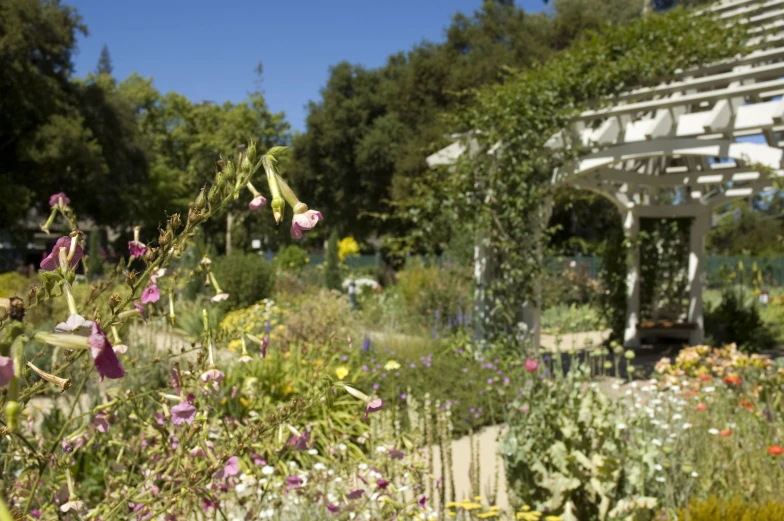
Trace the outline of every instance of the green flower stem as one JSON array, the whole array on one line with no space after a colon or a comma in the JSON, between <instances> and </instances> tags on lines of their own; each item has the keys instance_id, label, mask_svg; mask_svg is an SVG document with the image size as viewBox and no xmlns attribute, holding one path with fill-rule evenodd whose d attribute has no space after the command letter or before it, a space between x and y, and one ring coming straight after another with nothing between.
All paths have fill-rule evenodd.
<instances>
[{"instance_id":1,"label":"green flower stem","mask_svg":"<svg viewBox=\"0 0 784 521\"><path fill-rule=\"evenodd\" d=\"M73 294L71 286L65 278L63 281L63 291L66 297L67 302L70 315L78 314L76 303Z\"/></svg>"},{"instance_id":2,"label":"green flower stem","mask_svg":"<svg viewBox=\"0 0 784 521\"><path fill-rule=\"evenodd\" d=\"M49 228L53 223L56 217L58 211L57 206L53 207L49 217L45 223L45 224L41 226L41 230L48 234L50 233Z\"/></svg>"},{"instance_id":3,"label":"green flower stem","mask_svg":"<svg viewBox=\"0 0 784 521\"><path fill-rule=\"evenodd\" d=\"M210 281L217 294L223 293L223 292L217 282L212 272L209 272L209 275Z\"/></svg>"},{"instance_id":4,"label":"green flower stem","mask_svg":"<svg viewBox=\"0 0 784 521\"><path fill-rule=\"evenodd\" d=\"M300 202L296 195L286 182L277 174L274 175L279 185L282 195L285 200L292 208L296 208Z\"/></svg>"},{"instance_id":5,"label":"green flower stem","mask_svg":"<svg viewBox=\"0 0 784 521\"><path fill-rule=\"evenodd\" d=\"M2 499L0 497L0 521L15 521L13 516Z\"/></svg>"}]
</instances>

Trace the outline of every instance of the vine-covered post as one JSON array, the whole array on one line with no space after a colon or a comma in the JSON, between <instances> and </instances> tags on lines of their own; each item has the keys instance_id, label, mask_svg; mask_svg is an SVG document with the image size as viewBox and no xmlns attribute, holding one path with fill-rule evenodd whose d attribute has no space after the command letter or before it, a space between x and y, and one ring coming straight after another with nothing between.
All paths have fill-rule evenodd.
<instances>
[{"instance_id":1,"label":"vine-covered post","mask_svg":"<svg viewBox=\"0 0 784 521\"><path fill-rule=\"evenodd\" d=\"M489 281L490 259L489 253L490 247L489 233L484 230L479 230L476 235L476 240L474 248L474 291L473 314L474 336L477 341L482 341L486 339L486 331L485 324L487 319L488 305L487 285Z\"/></svg>"},{"instance_id":2,"label":"vine-covered post","mask_svg":"<svg viewBox=\"0 0 784 521\"><path fill-rule=\"evenodd\" d=\"M640 341L638 329L640 309L640 261L638 236L639 232L639 216L633 206L623 213L623 227L627 248L627 286L626 315L624 337L624 345L631 348L639 347Z\"/></svg>"},{"instance_id":3,"label":"vine-covered post","mask_svg":"<svg viewBox=\"0 0 784 521\"><path fill-rule=\"evenodd\" d=\"M691 345L700 345L704 340L704 323L702 299L702 295L704 284L704 248L705 236L710 228L711 218L710 208L704 208L692 220L690 228L690 247L688 268L689 282L689 297L688 322L693 325L690 335L689 341Z\"/></svg>"}]
</instances>

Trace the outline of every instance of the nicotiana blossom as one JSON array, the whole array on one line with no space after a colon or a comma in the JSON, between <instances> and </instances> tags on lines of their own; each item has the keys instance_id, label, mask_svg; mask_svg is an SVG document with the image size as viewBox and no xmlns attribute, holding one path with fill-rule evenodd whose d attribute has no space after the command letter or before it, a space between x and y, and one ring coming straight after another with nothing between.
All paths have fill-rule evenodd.
<instances>
[{"instance_id":1,"label":"nicotiana blossom","mask_svg":"<svg viewBox=\"0 0 784 521\"><path fill-rule=\"evenodd\" d=\"M10 357L0 356L0 387L6 386L10 381L14 375L14 368L13 361Z\"/></svg>"},{"instance_id":2,"label":"nicotiana blossom","mask_svg":"<svg viewBox=\"0 0 784 521\"><path fill-rule=\"evenodd\" d=\"M292 236L299 239L302 238L302 230L312 230L320 220L324 220L322 215L320 212L312 210L308 210L301 213L295 213L292 220L291 232Z\"/></svg>"},{"instance_id":3,"label":"nicotiana blossom","mask_svg":"<svg viewBox=\"0 0 784 521\"><path fill-rule=\"evenodd\" d=\"M339 507L337 505L330 503L329 502L326 506L327 509L330 513L335 514L339 513L340 511Z\"/></svg>"},{"instance_id":4,"label":"nicotiana blossom","mask_svg":"<svg viewBox=\"0 0 784 521\"><path fill-rule=\"evenodd\" d=\"M157 302L160 298L160 291L156 284L152 284L143 291L141 298L141 302L144 304L153 303Z\"/></svg>"},{"instance_id":5,"label":"nicotiana blossom","mask_svg":"<svg viewBox=\"0 0 784 521\"><path fill-rule=\"evenodd\" d=\"M60 506L60 511L64 513L70 511L77 511L82 510L84 505L82 501L79 500L74 497L70 498L69 497L69 501Z\"/></svg>"},{"instance_id":6,"label":"nicotiana blossom","mask_svg":"<svg viewBox=\"0 0 784 521\"><path fill-rule=\"evenodd\" d=\"M143 322L146 323L146 312L144 306L138 303L134 302L133 304L136 309L139 313L141 317Z\"/></svg>"},{"instance_id":7,"label":"nicotiana blossom","mask_svg":"<svg viewBox=\"0 0 784 521\"><path fill-rule=\"evenodd\" d=\"M197 411L196 407L187 401L184 401L179 404L172 407L171 410L171 420L173 424L178 425L185 423L192 424Z\"/></svg>"},{"instance_id":8,"label":"nicotiana blossom","mask_svg":"<svg viewBox=\"0 0 784 521\"><path fill-rule=\"evenodd\" d=\"M157 284L157 280L162 277L166 274L167 270L166 268L160 268L154 273L150 276L150 280L152 284Z\"/></svg>"},{"instance_id":9,"label":"nicotiana blossom","mask_svg":"<svg viewBox=\"0 0 784 521\"><path fill-rule=\"evenodd\" d=\"M61 205L65 206L70 204L70 200L64 192L54 194L49 197L49 203L50 207L52 207Z\"/></svg>"},{"instance_id":10,"label":"nicotiana blossom","mask_svg":"<svg viewBox=\"0 0 784 521\"><path fill-rule=\"evenodd\" d=\"M229 458L223 468L222 468L213 474L213 479L222 479L233 476L237 475L239 473L239 469L238 458L235 456Z\"/></svg>"},{"instance_id":11,"label":"nicotiana blossom","mask_svg":"<svg viewBox=\"0 0 784 521\"><path fill-rule=\"evenodd\" d=\"M367 404L365 413L363 417L363 420L367 419L368 414L376 412L382 409L384 403L382 399L378 398L368 402Z\"/></svg>"},{"instance_id":12,"label":"nicotiana blossom","mask_svg":"<svg viewBox=\"0 0 784 521\"><path fill-rule=\"evenodd\" d=\"M259 194L254 197L250 202L248 206L250 210L256 210L266 205L267 201L265 197Z\"/></svg>"},{"instance_id":13,"label":"nicotiana blossom","mask_svg":"<svg viewBox=\"0 0 784 521\"><path fill-rule=\"evenodd\" d=\"M129 241L128 245L130 254L130 257L135 259L141 257L145 254L147 250L147 246L143 243L137 240L132 240L134 241Z\"/></svg>"},{"instance_id":14,"label":"nicotiana blossom","mask_svg":"<svg viewBox=\"0 0 784 521\"><path fill-rule=\"evenodd\" d=\"M353 500L358 499L364 495L364 489L357 489L351 491L347 493L346 497L351 500Z\"/></svg>"},{"instance_id":15,"label":"nicotiana blossom","mask_svg":"<svg viewBox=\"0 0 784 521\"><path fill-rule=\"evenodd\" d=\"M92 325L92 333L88 340L91 355L94 365L102 380L106 377L113 379L121 378L125 376L125 372L120 363L114 351L110 342L99 325L95 321Z\"/></svg>"},{"instance_id":16,"label":"nicotiana blossom","mask_svg":"<svg viewBox=\"0 0 784 521\"><path fill-rule=\"evenodd\" d=\"M106 416L103 412L99 412L95 417L93 421L92 427L99 432L104 433L108 432L110 425Z\"/></svg>"},{"instance_id":17,"label":"nicotiana blossom","mask_svg":"<svg viewBox=\"0 0 784 521\"><path fill-rule=\"evenodd\" d=\"M40 262L40 268L45 271L53 271L60 266L60 257L59 252L62 247L69 253L71 246L71 237L67 236L63 236L57 240L51 252ZM83 256L83 249L77 242L73 256L69 262L70 267L72 268L76 267Z\"/></svg>"},{"instance_id":18,"label":"nicotiana blossom","mask_svg":"<svg viewBox=\"0 0 784 521\"><path fill-rule=\"evenodd\" d=\"M301 477L295 474L288 476L286 479L287 488L298 488L302 485L303 481Z\"/></svg>"},{"instance_id":19,"label":"nicotiana blossom","mask_svg":"<svg viewBox=\"0 0 784 521\"><path fill-rule=\"evenodd\" d=\"M231 296L227 293L218 293L209 300L213 303L215 303L226 300Z\"/></svg>"},{"instance_id":20,"label":"nicotiana blossom","mask_svg":"<svg viewBox=\"0 0 784 521\"><path fill-rule=\"evenodd\" d=\"M225 377L225 374L221 371L215 368L211 368L203 373L200 377L203 382L209 382L214 381L218 383L221 383Z\"/></svg>"},{"instance_id":21,"label":"nicotiana blossom","mask_svg":"<svg viewBox=\"0 0 784 521\"><path fill-rule=\"evenodd\" d=\"M93 321L85 319L85 318L78 314L71 314L65 322L61 322L54 327L56 333L71 333L89 337L92 331Z\"/></svg>"}]
</instances>

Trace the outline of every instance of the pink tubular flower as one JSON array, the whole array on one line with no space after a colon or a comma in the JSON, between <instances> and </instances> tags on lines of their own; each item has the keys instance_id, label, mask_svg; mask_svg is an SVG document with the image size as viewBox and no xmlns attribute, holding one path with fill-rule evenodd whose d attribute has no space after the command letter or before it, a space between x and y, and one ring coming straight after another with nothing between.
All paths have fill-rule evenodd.
<instances>
[{"instance_id":1,"label":"pink tubular flower","mask_svg":"<svg viewBox=\"0 0 784 521\"><path fill-rule=\"evenodd\" d=\"M108 432L110 425L107 419L105 414L99 412L95 417L93 423L93 427L99 432L104 433Z\"/></svg>"},{"instance_id":2,"label":"pink tubular flower","mask_svg":"<svg viewBox=\"0 0 784 521\"><path fill-rule=\"evenodd\" d=\"M384 403L382 399L378 398L368 402L367 404L365 413L363 417L363 420L367 419L369 413L373 413L379 411L383 407Z\"/></svg>"},{"instance_id":3,"label":"pink tubular flower","mask_svg":"<svg viewBox=\"0 0 784 521\"><path fill-rule=\"evenodd\" d=\"M45 271L53 271L60 266L59 249L64 248L69 252L71 245L71 237L67 236L63 236L57 240L50 254L43 259L40 264L40 268ZM83 250L81 246L77 244L72 258L69 263L70 267L74 268L82 258L83 254Z\"/></svg>"},{"instance_id":4,"label":"pink tubular flower","mask_svg":"<svg viewBox=\"0 0 784 521\"><path fill-rule=\"evenodd\" d=\"M145 254L147 250L147 246L143 243L137 240L132 240L134 241L129 241L128 245L130 253L130 257L135 259L141 257Z\"/></svg>"},{"instance_id":5,"label":"pink tubular flower","mask_svg":"<svg viewBox=\"0 0 784 521\"><path fill-rule=\"evenodd\" d=\"M49 197L49 204L51 208L60 204L64 206L70 204L70 200L64 192L54 194Z\"/></svg>"},{"instance_id":6,"label":"pink tubular flower","mask_svg":"<svg viewBox=\"0 0 784 521\"><path fill-rule=\"evenodd\" d=\"M99 325L93 321L92 332L88 340L91 355L96 369L100 376L101 381L106 377L113 379L121 378L125 376L125 372L120 363L114 351L110 342Z\"/></svg>"},{"instance_id":7,"label":"pink tubular flower","mask_svg":"<svg viewBox=\"0 0 784 521\"><path fill-rule=\"evenodd\" d=\"M404 452L398 449L390 449L388 453L391 458L395 460L402 460L404 457Z\"/></svg>"},{"instance_id":8,"label":"pink tubular flower","mask_svg":"<svg viewBox=\"0 0 784 521\"><path fill-rule=\"evenodd\" d=\"M418 505L421 507L419 508L425 509L426 507L428 498L424 495L421 495L418 500Z\"/></svg>"},{"instance_id":9,"label":"pink tubular flower","mask_svg":"<svg viewBox=\"0 0 784 521\"><path fill-rule=\"evenodd\" d=\"M3 356L0 356L0 387L6 386L10 381L14 375L14 367L12 358Z\"/></svg>"},{"instance_id":10,"label":"pink tubular flower","mask_svg":"<svg viewBox=\"0 0 784 521\"><path fill-rule=\"evenodd\" d=\"M142 294L141 299L142 304L155 303L160 299L160 291L156 285L152 284L145 289Z\"/></svg>"},{"instance_id":11,"label":"pink tubular flower","mask_svg":"<svg viewBox=\"0 0 784 521\"><path fill-rule=\"evenodd\" d=\"M296 436L292 436L289 442L289 444L299 451L308 450L308 444L310 441L310 434L308 431L304 431L302 435Z\"/></svg>"},{"instance_id":12,"label":"pink tubular flower","mask_svg":"<svg viewBox=\"0 0 784 521\"><path fill-rule=\"evenodd\" d=\"M528 358L530 359L527 359L524 366L526 371L530 372L534 372L538 370L539 366L539 362L536 360L532 359Z\"/></svg>"},{"instance_id":13,"label":"pink tubular flower","mask_svg":"<svg viewBox=\"0 0 784 521\"><path fill-rule=\"evenodd\" d=\"M133 304L135 308L139 311L141 317L144 323L146 323L146 314L144 306L138 303L134 302Z\"/></svg>"},{"instance_id":14,"label":"pink tubular flower","mask_svg":"<svg viewBox=\"0 0 784 521\"><path fill-rule=\"evenodd\" d=\"M364 489L357 489L349 492L348 492L346 497L351 500L358 499L364 495Z\"/></svg>"},{"instance_id":15,"label":"pink tubular flower","mask_svg":"<svg viewBox=\"0 0 784 521\"><path fill-rule=\"evenodd\" d=\"M266 358L267 350L269 343L269 338L265 335L262 340L260 351L262 358Z\"/></svg>"},{"instance_id":16,"label":"pink tubular flower","mask_svg":"<svg viewBox=\"0 0 784 521\"><path fill-rule=\"evenodd\" d=\"M326 506L327 509L330 513L335 514L339 513L340 511L339 507L337 505L330 503L329 502Z\"/></svg>"},{"instance_id":17,"label":"pink tubular flower","mask_svg":"<svg viewBox=\"0 0 784 521\"><path fill-rule=\"evenodd\" d=\"M287 488L298 488L302 485L303 481L301 477L295 474L287 477L286 480Z\"/></svg>"},{"instance_id":18,"label":"pink tubular flower","mask_svg":"<svg viewBox=\"0 0 784 521\"><path fill-rule=\"evenodd\" d=\"M376 482L377 487L382 490L387 488L389 484L389 481L379 478Z\"/></svg>"},{"instance_id":19,"label":"pink tubular flower","mask_svg":"<svg viewBox=\"0 0 784 521\"><path fill-rule=\"evenodd\" d=\"M250 210L256 210L266 205L267 201L265 197L261 195L256 195L251 201L248 206Z\"/></svg>"},{"instance_id":20,"label":"pink tubular flower","mask_svg":"<svg viewBox=\"0 0 784 521\"><path fill-rule=\"evenodd\" d=\"M213 479L222 479L233 476L237 475L239 472L238 458L235 455L227 460L225 466L213 474Z\"/></svg>"},{"instance_id":21,"label":"pink tubular flower","mask_svg":"<svg viewBox=\"0 0 784 521\"><path fill-rule=\"evenodd\" d=\"M292 222L291 231L292 236L298 239L302 238L302 230L312 230L319 221L324 219L320 212L312 210L308 210L303 213L294 214Z\"/></svg>"},{"instance_id":22,"label":"pink tubular flower","mask_svg":"<svg viewBox=\"0 0 784 521\"><path fill-rule=\"evenodd\" d=\"M196 407L187 401L184 401L179 404L172 407L171 410L171 420L173 424L178 425L185 423L189 425L192 424L197 411Z\"/></svg>"},{"instance_id":23,"label":"pink tubular flower","mask_svg":"<svg viewBox=\"0 0 784 521\"><path fill-rule=\"evenodd\" d=\"M221 371L217 369L213 368L203 373L200 377L202 381L206 383L212 381L219 383L221 383L226 375Z\"/></svg>"}]
</instances>

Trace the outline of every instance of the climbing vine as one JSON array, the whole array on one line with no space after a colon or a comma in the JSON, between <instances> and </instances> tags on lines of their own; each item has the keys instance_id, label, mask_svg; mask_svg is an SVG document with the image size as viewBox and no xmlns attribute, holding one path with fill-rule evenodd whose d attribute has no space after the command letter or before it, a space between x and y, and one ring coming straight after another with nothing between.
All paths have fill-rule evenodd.
<instances>
[{"instance_id":1,"label":"climbing vine","mask_svg":"<svg viewBox=\"0 0 784 521\"><path fill-rule=\"evenodd\" d=\"M588 108L597 108L617 94L638 87L655 84L680 69L731 57L743 51L746 36L742 26L732 26L706 15L696 16L680 8L664 14L647 15L625 26L608 27L600 34L593 34L576 42L550 61L521 72L512 72L505 83L486 87L473 93L471 102L451 117L454 129L462 129L467 150L449 174L434 172L441 184L440 190L431 192L441 198L436 203L426 202L429 209L447 209L461 227L469 226L474 232L483 232L488 240L491 277L486 286L489 303L484 326L491 341L514 340L521 328L523 303L534 294L534 285L542 270L542 245L547 238L552 175L555 169L566 166L584 152L569 133L565 133L566 147L556 150L544 146L548 138L569 127L573 117Z\"/></svg>"}]
</instances>

